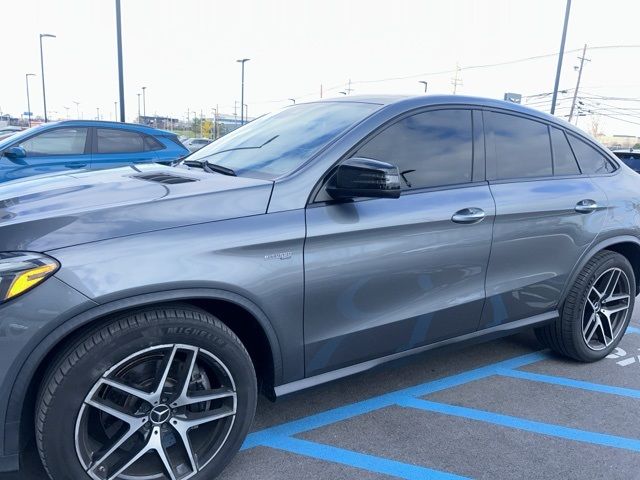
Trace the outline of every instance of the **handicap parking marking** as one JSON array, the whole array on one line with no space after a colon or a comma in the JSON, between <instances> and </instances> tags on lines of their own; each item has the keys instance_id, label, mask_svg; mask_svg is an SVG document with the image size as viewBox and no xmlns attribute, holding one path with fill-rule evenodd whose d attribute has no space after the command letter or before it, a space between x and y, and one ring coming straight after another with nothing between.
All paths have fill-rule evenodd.
<instances>
[{"instance_id":1,"label":"handicap parking marking","mask_svg":"<svg viewBox=\"0 0 640 480\"><path fill-rule=\"evenodd\" d=\"M554 357L548 350L542 350L399 390L264 429L250 434L243 445L242 450L263 446L378 473L409 479L458 479L465 478L455 474L349 450L295 437L300 434L385 408L395 406L429 411L445 415L460 417L501 426L579 442L640 452L640 440L636 439L567 427L493 412L425 400L419 397L495 376L503 376L602 393L640 399L640 390L613 386L526 371L519 369ZM640 328L629 326L627 333L640 334ZM617 359L623 351L616 351Z\"/></svg>"},{"instance_id":2,"label":"handicap parking marking","mask_svg":"<svg viewBox=\"0 0 640 480\"><path fill-rule=\"evenodd\" d=\"M626 449L640 453L640 440L588 431L552 424L471 408L441 403L415 398L405 398L399 402L399 406L424 410L447 415L455 416L530 432L603 446Z\"/></svg>"}]
</instances>

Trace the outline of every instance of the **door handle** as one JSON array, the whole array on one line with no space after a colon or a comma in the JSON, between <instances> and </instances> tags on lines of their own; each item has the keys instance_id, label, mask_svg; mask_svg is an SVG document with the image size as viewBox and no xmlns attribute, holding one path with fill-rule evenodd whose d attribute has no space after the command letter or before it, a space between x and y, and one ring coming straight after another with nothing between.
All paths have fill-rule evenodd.
<instances>
[{"instance_id":1,"label":"door handle","mask_svg":"<svg viewBox=\"0 0 640 480\"><path fill-rule=\"evenodd\" d=\"M596 201L589 199L585 199L578 202L575 207L575 211L579 213L583 213L587 214L592 212L598 209L598 205Z\"/></svg>"},{"instance_id":2,"label":"door handle","mask_svg":"<svg viewBox=\"0 0 640 480\"><path fill-rule=\"evenodd\" d=\"M451 220L456 223L465 224L471 224L478 223L485 218L486 214L482 209L474 207L470 207L458 211L452 216Z\"/></svg>"},{"instance_id":3,"label":"door handle","mask_svg":"<svg viewBox=\"0 0 640 480\"><path fill-rule=\"evenodd\" d=\"M87 163L68 163L70 164L65 164L65 167L71 169L83 168L87 166Z\"/></svg>"}]
</instances>

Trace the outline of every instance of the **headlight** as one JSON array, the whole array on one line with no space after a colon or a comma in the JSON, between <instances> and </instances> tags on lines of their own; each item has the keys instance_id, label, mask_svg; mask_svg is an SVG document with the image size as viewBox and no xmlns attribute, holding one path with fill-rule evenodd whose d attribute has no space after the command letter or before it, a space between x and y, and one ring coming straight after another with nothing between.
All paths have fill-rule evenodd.
<instances>
[{"instance_id":1,"label":"headlight","mask_svg":"<svg viewBox=\"0 0 640 480\"><path fill-rule=\"evenodd\" d=\"M54 274L60 266L56 260L43 254L27 252L0 252L0 303L5 302L22 294L30 290Z\"/></svg>"}]
</instances>

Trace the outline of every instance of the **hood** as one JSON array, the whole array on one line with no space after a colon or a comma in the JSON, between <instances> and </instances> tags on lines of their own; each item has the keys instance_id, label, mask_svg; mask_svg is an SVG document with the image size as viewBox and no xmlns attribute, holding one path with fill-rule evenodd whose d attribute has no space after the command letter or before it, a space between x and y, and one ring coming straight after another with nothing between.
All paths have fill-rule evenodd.
<instances>
[{"instance_id":1,"label":"hood","mask_svg":"<svg viewBox=\"0 0 640 480\"><path fill-rule=\"evenodd\" d=\"M43 251L122 236L182 226L266 213L273 183L269 181L243 177L233 177L194 169L167 167L151 164L107 170L66 174L43 175L6 183L0 185L0 251Z\"/></svg>"}]
</instances>

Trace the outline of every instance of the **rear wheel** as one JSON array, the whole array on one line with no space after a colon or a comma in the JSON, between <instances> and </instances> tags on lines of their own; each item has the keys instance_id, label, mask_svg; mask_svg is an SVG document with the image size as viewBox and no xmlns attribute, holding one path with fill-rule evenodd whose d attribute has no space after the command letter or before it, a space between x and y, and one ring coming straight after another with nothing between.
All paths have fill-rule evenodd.
<instances>
[{"instance_id":1,"label":"rear wheel","mask_svg":"<svg viewBox=\"0 0 640 480\"><path fill-rule=\"evenodd\" d=\"M589 362L602 359L612 351L620 341L629 323L634 306L636 286L633 269L625 257L615 252L605 250L596 254L587 264L579 275L571 289L563 306L560 318L554 323L536 329L536 335L541 342L559 353L577 360Z\"/></svg>"},{"instance_id":2,"label":"rear wheel","mask_svg":"<svg viewBox=\"0 0 640 480\"><path fill-rule=\"evenodd\" d=\"M146 309L117 319L97 331L86 336L59 358L43 384L37 409L36 429L38 448L47 472L55 480L73 479L122 480L192 480L210 479L219 473L238 450L253 420L257 394L255 374L249 355L237 337L218 320L205 312L189 307Z\"/></svg>"}]
</instances>

